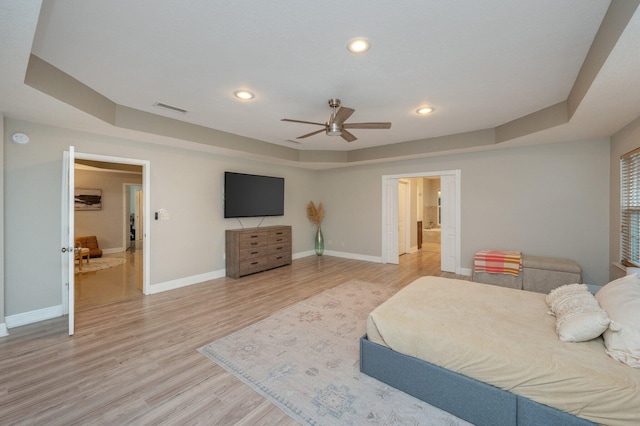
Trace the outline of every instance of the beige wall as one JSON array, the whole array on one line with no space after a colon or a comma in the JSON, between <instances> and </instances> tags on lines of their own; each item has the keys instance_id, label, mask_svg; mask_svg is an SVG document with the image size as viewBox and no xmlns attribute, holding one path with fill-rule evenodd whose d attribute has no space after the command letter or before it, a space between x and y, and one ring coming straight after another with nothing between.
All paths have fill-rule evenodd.
<instances>
[{"instance_id":1,"label":"beige wall","mask_svg":"<svg viewBox=\"0 0 640 426\"><path fill-rule=\"evenodd\" d=\"M62 258L60 253L61 239L61 192L63 151L70 145L75 146L76 152L148 160L150 164L150 194L151 212L164 207L170 215L169 221L150 221L151 266L149 273L151 286L199 275L224 270L224 230L241 227L237 219L223 219L222 203L224 170L285 177L285 216L265 218L262 226L288 224L293 227L293 253L313 251L312 227L306 218L305 205L318 194L314 172L283 166L278 166L203 152L198 152L69 130L41 124L7 119L5 129L5 140L18 129L31 135L31 143L25 146L5 144L5 244L13 249L5 254L5 316L14 315L60 305L62 294L61 278ZM31 250L35 242L38 248L38 267L34 269L33 258L22 254ZM244 227L258 226L260 219L242 219Z\"/></svg>"},{"instance_id":2,"label":"beige wall","mask_svg":"<svg viewBox=\"0 0 640 426\"><path fill-rule=\"evenodd\" d=\"M222 219L222 187L224 170L285 177L285 217L266 218L263 225L290 224L293 228L293 253L312 252L314 227L306 218L305 207L309 200L322 201L327 211L323 229L327 249L354 257L381 257L382 176L461 169L462 245L461 267L470 268L473 253L480 248L517 249L529 254L573 258L582 265L586 282L600 285L608 279L609 237L609 205L604 200L609 200L609 143L607 139L500 150L350 167L319 172L73 131L40 124L7 119L4 130L5 140L17 129L29 133L32 142L26 146L5 144L5 244L13 249L5 254L5 316L61 305L61 258L60 252L62 151L74 144L77 152L133 158L150 161L151 212L163 207L171 214L168 221L151 221L150 282L154 285L224 269L224 230L241 227L235 219ZM38 268L33 268L32 260L22 254L32 247L37 240L39 251ZM256 226L260 219L242 220L245 227Z\"/></svg>"},{"instance_id":3,"label":"beige wall","mask_svg":"<svg viewBox=\"0 0 640 426\"><path fill-rule=\"evenodd\" d=\"M327 210L327 218L323 230L328 250L342 251L377 257L381 256L382 212L382 176L453 170L461 170L461 267L471 269L473 253L482 248L512 250L520 250L527 254L575 259L582 266L586 283L601 284L608 280L609 205L605 200L609 200L609 141L604 139L540 146L516 148L345 168L320 172L320 193Z\"/></svg>"},{"instance_id":4,"label":"beige wall","mask_svg":"<svg viewBox=\"0 0 640 426\"><path fill-rule=\"evenodd\" d=\"M612 136L611 140L610 157L610 180L611 184L610 193L610 250L609 254L610 266L610 279L614 279L622 276L626 273L614 264L620 262L620 169L620 157L624 154L640 147L640 116L638 118Z\"/></svg>"},{"instance_id":5,"label":"beige wall","mask_svg":"<svg viewBox=\"0 0 640 426\"><path fill-rule=\"evenodd\" d=\"M4 275L5 249L4 229L5 227L4 212L4 148L6 137L3 137L0 141L0 161L2 173L0 175L0 254L0 336L3 335L3 330L5 330L5 282ZM0 135L4 135L4 115L0 112Z\"/></svg>"},{"instance_id":6,"label":"beige wall","mask_svg":"<svg viewBox=\"0 0 640 426\"><path fill-rule=\"evenodd\" d=\"M142 184L142 174L123 173L89 170L75 169L75 188L98 189L102 190L102 209L98 211L75 211L75 237L93 235L97 236L100 248L107 252L116 252L126 250L126 243L129 239L129 229L128 214L125 210L127 201L125 184Z\"/></svg>"}]
</instances>

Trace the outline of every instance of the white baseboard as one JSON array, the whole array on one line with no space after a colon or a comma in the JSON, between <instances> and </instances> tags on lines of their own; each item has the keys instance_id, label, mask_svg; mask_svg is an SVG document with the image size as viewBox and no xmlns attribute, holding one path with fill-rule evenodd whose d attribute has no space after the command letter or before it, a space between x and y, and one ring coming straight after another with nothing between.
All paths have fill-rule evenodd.
<instances>
[{"instance_id":1,"label":"white baseboard","mask_svg":"<svg viewBox=\"0 0 640 426\"><path fill-rule=\"evenodd\" d=\"M377 263L381 263L381 256L372 256L356 254L352 253L344 252L329 250L324 250L324 254L331 256L350 259L357 260L367 261ZM315 254L315 252L312 253Z\"/></svg>"},{"instance_id":2,"label":"white baseboard","mask_svg":"<svg viewBox=\"0 0 640 426\"><path fill-rule=\"evenodd\" d=\"M63 309L62 305L58 305L50 307L23 313L7 316L5 319L7 328L12 328L37 322L59 317L63 315Z\"/></svg>"},{"instance_id":3,"label":"white baseboard","mask_svg":"<svg viewBox=\"0 0 640 426\"><path fill-rule=\"evenodd\" d=\"M8 330L8 329L5 323L0 323L0 337L3 337L9 335Z\"/></svg>"},{"instance_id":4,"label":"white baseboard","mask_svg":"<svg viewBox=\"0 0 640 426\"><path fill-rule=\"evenodd\" d=\"M314 250L311 250L303 252L292 254L292 259L294 260L302 258L316 255Z\"/></svg>"},{"instance_id":5,"label":"white baseboard","mask_svg":"<svg viewBox=\"0 0 640 426\"><path fill-rule=\"evenodd\" d=\"M155 284L151 284L148 294L154 294L196 284L215 279L224 277L226 274L224 269L201 274L178 279Z\"/></svg>"},{"instance_id":6,"label":"white baseboard","mask_svg":"<svg viewBox=\"0 0 640 426\"><path fill-rule=\"evenodd\" d=\"M457 268L456 273L457 274L459 275L470 276L472 275L472 269L470 268L465 268L459 267L461 268Z\"/></svg>"}]
</instances>

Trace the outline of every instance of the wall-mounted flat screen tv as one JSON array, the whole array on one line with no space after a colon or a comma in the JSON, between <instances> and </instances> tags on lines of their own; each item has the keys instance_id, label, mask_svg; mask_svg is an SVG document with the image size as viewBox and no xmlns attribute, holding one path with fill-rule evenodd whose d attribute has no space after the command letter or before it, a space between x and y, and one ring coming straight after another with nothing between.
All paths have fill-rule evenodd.
<instances>
[{"instance_id":1,"label":"wall-mounted flat screen tv","mask_svg":"<svg viewBox=\"0 0 640 426\"><path fill-rule=\"evenodd\" d=\"M284 215L284 178L246 174L230 172L225 172L224 187L224 218L275 216L280 216Z\"/></svg>"}]
</instances>

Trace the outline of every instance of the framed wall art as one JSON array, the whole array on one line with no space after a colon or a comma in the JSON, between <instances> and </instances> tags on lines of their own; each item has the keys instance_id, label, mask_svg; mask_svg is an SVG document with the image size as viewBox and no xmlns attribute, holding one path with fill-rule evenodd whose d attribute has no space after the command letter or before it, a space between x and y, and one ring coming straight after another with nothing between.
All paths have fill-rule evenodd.
<instances>
[{"instance_id":1,"label":"framed wall art","mask_svg":"<svg viewBox=\"0 0 640 426\"><path fill-rule=\"evenodd\" d=\"M102 210L102 196L101 189L84 189L76 188L74 198L74 207L76 211L83 211Z\"/></svg>"}]
</instances>

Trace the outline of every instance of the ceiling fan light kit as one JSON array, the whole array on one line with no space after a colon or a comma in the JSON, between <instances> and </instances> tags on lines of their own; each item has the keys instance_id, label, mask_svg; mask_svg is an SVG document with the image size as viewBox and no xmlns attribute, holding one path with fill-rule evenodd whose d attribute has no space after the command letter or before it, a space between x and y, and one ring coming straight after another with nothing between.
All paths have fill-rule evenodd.
<instances>
[{"instance_id":1,"label":"ceiling fan light kit","mask_svg":"<svg viewBox=\"0 0 640 426\"><path fill-rule=\"evenodd\" d=\"M349 143L358 139L355 136L345 129L391 129L391 122L385 122L351 123L344 123L355 111L354 109L342 106L340 99L333 98L328 101L329 105L333 110L329 120L325 123L314 122L283 118L281 121L316 125L323 126L323 129L316 131L297 137L297 139L301 139L318 134L324 131L327 136L340 136Z\"/></svg>"}]
</instances>

